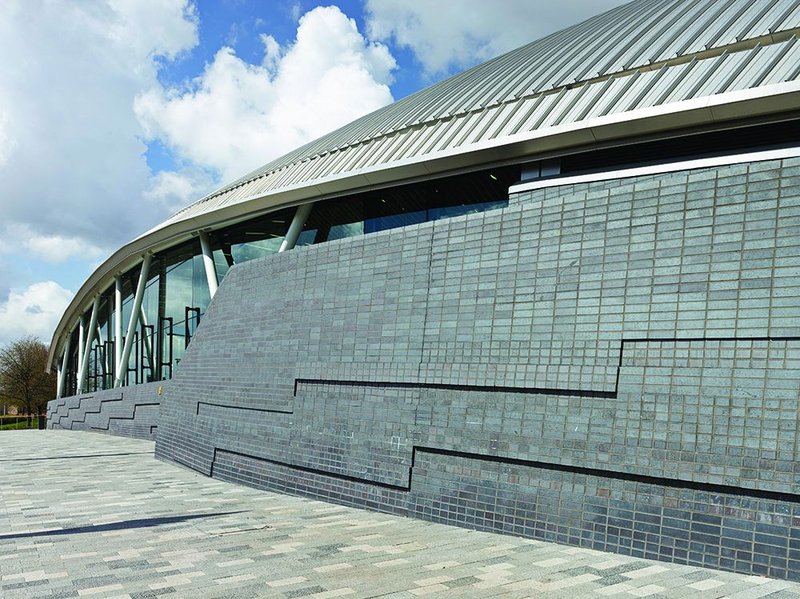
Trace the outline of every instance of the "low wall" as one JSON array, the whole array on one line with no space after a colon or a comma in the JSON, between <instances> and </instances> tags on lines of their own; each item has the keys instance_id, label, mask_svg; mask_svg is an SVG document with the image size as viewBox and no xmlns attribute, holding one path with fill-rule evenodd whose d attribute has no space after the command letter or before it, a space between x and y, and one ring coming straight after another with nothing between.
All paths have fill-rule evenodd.
<instances>
[{"instance_id":1,"label":"low wall","mask_svg":"<svg viewBox=\"0 0 800 599\"><path fill-rule=\"evenodd\" d=\"M158 427L158 416L161 394L168 382L160 382L95 392L53 400L48 403L47 418L47 429L85 430L145 439L155 439L156 431Z\"/></svg>"}]
</instances>

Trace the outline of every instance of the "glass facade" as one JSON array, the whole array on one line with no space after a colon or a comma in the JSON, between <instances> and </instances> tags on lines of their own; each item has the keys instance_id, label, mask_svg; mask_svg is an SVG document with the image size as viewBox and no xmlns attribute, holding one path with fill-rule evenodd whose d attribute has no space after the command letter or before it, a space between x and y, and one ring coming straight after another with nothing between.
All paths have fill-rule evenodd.
<instances>
[{"instance_id":1,"label":"glass facade","mask_svg":"<svg viewBox=\"0 0 800 599\"><path fill-rule=\"evenodd\" d=\"M507 206L508 187L520 180L520 169L517 165L360 193L315 203L296 245L310 245ZM126 386L171 378L211 301L199 238L153 256L135 330L131 352L122 377ZM275 211L265 215L211 232L209 236L218 280L222 281L229 268L235 264L277 253L295 214L295 207ZM117 374L115 364L115 329L114 290L113 286L100 297L97 325L90 350L85 389L89 392L113 387ZM126 331L130 319L141 266L122 275L122 330ZM80 368L78 330L72 332L66 373L64 395L76 395ZM87 327L91 316L89 311L82 316Z\"/></svg>"}]
</instances>

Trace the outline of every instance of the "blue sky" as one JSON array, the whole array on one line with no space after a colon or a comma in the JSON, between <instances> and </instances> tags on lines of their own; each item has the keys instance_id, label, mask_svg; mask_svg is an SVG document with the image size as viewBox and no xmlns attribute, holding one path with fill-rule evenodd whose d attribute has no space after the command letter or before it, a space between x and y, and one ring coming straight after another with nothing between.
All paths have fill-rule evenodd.
<instances>
[{"instance_id":1,"label":"blue sky","mask_svg":"<svg viewBox=\"0 0 800 599\"><path fill-rule=\"evenodd\" d=\"M563 0L557 3L523 0L352 0L324 3L305 0L3 0L0 4L0 345L28 333L48 341L67 303L93 270L119 247L209 191L330 130L463 69L622 3L618 0Z\"/></svg>"}]
</instances>

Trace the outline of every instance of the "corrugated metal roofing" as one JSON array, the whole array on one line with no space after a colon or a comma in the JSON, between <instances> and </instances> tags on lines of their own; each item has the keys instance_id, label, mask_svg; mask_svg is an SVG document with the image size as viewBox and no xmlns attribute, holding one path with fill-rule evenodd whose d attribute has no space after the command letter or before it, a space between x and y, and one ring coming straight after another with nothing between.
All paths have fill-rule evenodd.
<instances>
[{"instance_id":1,"label":"corrugated metal roofing","mask_svg":"<svg viewBox=\"0 0 800 599\"><path fill-rule=\"evenodd\" d=\"M477 66L357 120L270 163L177 213L157 228L248 199L336 175L459 148L467 152L472 144L618 113L798 79L800 48L793 34L800 33L800 0L640 0L617 8Z\"/></svg>"}]
</instances>

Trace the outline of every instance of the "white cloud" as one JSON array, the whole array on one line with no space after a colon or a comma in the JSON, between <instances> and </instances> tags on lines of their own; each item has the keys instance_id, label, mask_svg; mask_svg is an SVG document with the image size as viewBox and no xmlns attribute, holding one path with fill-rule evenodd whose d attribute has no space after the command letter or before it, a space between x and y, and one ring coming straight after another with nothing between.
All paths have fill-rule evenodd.
<instances>
[{"instance_id":1,"label":"white cloud","mask_svg":"<svg viewBox=\"0 0 800 599\"><path fill-rule=\"evenodd\" d=\"M109 248L103 248L81 237L62 235L57 233L43 234L38 233L28 225L11 222L0 225L0 258L12 260L19 260L22 254L27 258L39 259L51 264L60 264L71 259L90 260L106 254Z\"/></svg>"},{"instance_id":2,"label":"white cloud","mask_svg":"<svg viewBox=\"0 0 800 599\"><path fill-rule=\"evenodd\" d=\"M209 174L197 169L186 168L180 172L172 171L163 171L156 174L151 181L151 186L144 192L143 197L147 202L162 207L167 211L173 213L212 191L215 184L214 180Z\"/></svg>"},{"instance_id":3,"label":"white cloud","mask_svg":"<svg viewBox=\"0 0 800 599\"><path fill-rule=\"evenodd\" d=\"M283 48L271 35L262 34L263 58L257 65L244 62L230 48L221 48L201 76L180 89L163 88L158 78L160 66L197 46L199 20L192 0L0 0L0 234L0 301L0 335L6 335L2 328L17 327L7 335L33 333L48 338L69 293L54 283L30 285L37 280L78 280L113 249L163 220L169 214L207 193L222 178L231 178L392 100L388 85L395 63L385 46L368 42L336 7L317 8L300 19L296 42ZM145 157L147 139L158 139L174 150L179 167L175 172L151 173ZM46 315L54 316L45 326L41 324Z\"/></svg>"},{"instance_id":4,"label":"white cloud","mask_svg":"<svg viewBox=\"0 0 800 599\"><path fill-rule=\"evenodd\" d=\"M265 48L264 53L264 58L261 65L271 74L275 74L280 63L281 55L281 49L279 44L275 38L267 34L261 34L260 39Z\"/></svg>"},{"instance_id":5,"label":"white cloud","mask_svg":"<svg viewBox=\"0 0 800 599\"><path fill-rule=\"evenodd\" d=\"M0 111L0 166L2 166L8 159L12 151L14 144L14 140L12 139L8 130L8 117L6 113Z\"/></svg>"},{"instance_id":6,"label":"white cloud","mask_svg":"<svg viewBox=\"0 0 800 599\"><path fill-rule=\"evenodd\" d=\"M0 229L0 340L5 341L31 333L48 342L56 323L72 294L60 285L77 286L102 256L163 219L169 213L163 205L141 203L152 175L146 163L142 129L131 107L136 94L156 83L160 64L197 45L197 19L191 0L0 0Z\"/></svg>"},{"instance_id":7,"label":"white cloud","mask_svg":"<svg viewBox=\"0 0 800 599\"><path fill-rule=\"evenodd\" d=\"M201 167L216 169L225 181L233 179L306 142L392 101L388 85L395 62L385 46L368 42L358 31L355 23L335 7L319 7L300 18L295 44L282 49L274 38L263 34L264 56L261 64L248 64L227 47L220 49L203 74L183 89L155 87L137 97L135 110L150 139L158 139L173 149L180 157Z\"/></svg>"},{"instance_id":8,"label":"white cloud","mask_svg":"<svg viewBox=\"0 0 800 599\"><path fill-rule=\"evenodd\" d=\"M127 56L134 61L134 68L143 66L149 68L150 64L141 62L142 57L162 56L172 60L181 53L197 44L197 26L198 22L195 7L186 0L109 0L110 5L118 16L111 24L108 36L115 41L117 45L128 48Z\"/></svg>"},{"instance_id":9,"label":"white cloud","mask_svg":"<svg viewBox=\"0 0 800 599\"><path fill-rule=\"evenodd\" d=\"M74 294L51 280L32 284L26 288L19 290L12 289L5 300L0 302L0 346L27 335L36 336L48 343L53 330Z\"/></svg>"},{"instance_id":10,"label":"white cloud","mask_svg":"<svg viewBox=\"0 0 800 599\"><path fill-rule=\"evenodd\" d=\"M154 84L160 61L177 55L197 44L197 19L189 0L87 0L79 2L4 0L0 4L0 122L0 209L5 223L28 227L35 235L81 240L89 244L117 246L165 217L166 213L142 210L140 199L150 177L144 154L146 147L141 140L142 129L131 108L136 94ZM46 243L37 246L47 254Z\"/></svg>"},{"instance_id":11,"label":"white cloud","mask_svg":"<svg viewBox=\"0 0 800 599\"><path fill-rule=\"evenodd\" d=\"M366 0L367 26L371 39L387 41L393 39L398 45L411 49L429 76L463 68L488 59L630 0L562 0L558 2L534 2L530 0L505 0L501 2L489 2L483 0Z\"/></svg>"},{"instance_id":12,"label":"white cloud","mask_svg":"<svg viewBox=\"0 0 800 599\"><path fill-rule=\"evenodd\" d=\"M105 253L102 249L79 238L74 237L70 238L59 235L33 235L25 240L21 246L30 251L33 256L54 264L58 264L72 258L89 259L99 257Z\"/></svg>"}]
</instances>

